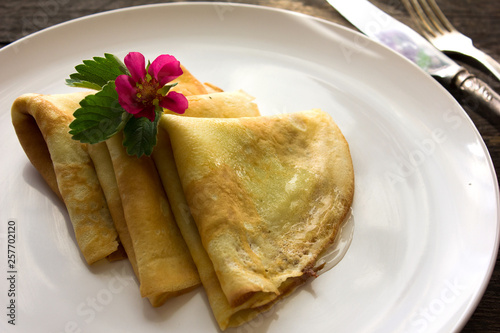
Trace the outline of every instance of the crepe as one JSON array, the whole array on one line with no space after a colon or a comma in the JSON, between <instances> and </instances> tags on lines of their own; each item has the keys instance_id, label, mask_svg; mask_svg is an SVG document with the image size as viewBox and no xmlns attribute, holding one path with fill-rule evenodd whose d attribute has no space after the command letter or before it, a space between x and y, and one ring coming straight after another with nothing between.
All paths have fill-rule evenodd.
<instances>
[{"instance_id":1,"label":"crepe","mask_svg":"<svg viewBox=\"0 0 500 333\"><path fill-rule=\"evenodd\" d=\"M233 314L237 314L237 319L231 319L232 323L238 322L243 323L256 315L265 308L244 311L230 306L221 288L211 261L202 245L198 230L190 212L190 208L187 204L179 177L168 135L164 128L159 126L158 143L154 150L152 155L160 175L178 225L194 260L215 317L221 327L226 327ZM254 98L241 90L240 91L216 93L205 95L188 97L189 103L189 108L183 116L190 117L248 117L260 115L258 107L254 102Z\"/></svg>"},{"instance_id":2,"label":"crepe","mask_svg":"<svg viewBox=\"0 0 500 333\"><path fill-rule=\"evenodd\" d=\"M186 96L205 94L210 90L211 91L214 89L220 89L212 84L206 83L204 84L199 81L186 67L181 64L181 68L183 72L183 74L177 78L170 83L178 83L171 90L184 94Z\"/></svg>"},{"instance_id":3,"label":"crepe","mask_svg":"<svg viewBox=\"0 0 500 333\"><path fill-rule=\"evenodd\" d=\"M128 258L136 276L138 277L138 269L132 242L127 226L123 208L114 171L112 162L106 142L101 142L94 144L88 144L87 148L90 156L93 160L97 175L107 202L109 210L111 215L122 246L124 251L125 258Z\"/></svg>"},{"instance_id":4,"label":"crepe","mask_svg":"<svg viewBox=\"0 0 500 333\"><path fill-rule=\"evenodd\" d=\"M108 204L109 209L121 242L124 252L124 257L128 257L136 275L138 278L138 271L132 241L127 227L122 204L119 194L118 186L108 148L105 142L87 145L88 152L95 166L96 172ZM180 65L184 73L173 81L177 85L172 89L187 96L195 94L206 94L207 90L220 89L215 86L208 84L202 84L185 66ZM116 257L120 258L120 251L116 251Z\"/></svg>"},{"instance_id":5,"label":"crepe","mask_svg":"<svg viewBox=\"0 0 500 333\"><path fill-rule=\"evenodd\" d=\"M154 164L151 158L147 156L138 157L128 155L122 143L122 134L119 133L106 141L112 162L129 235L132 242L140 285L141 296L149 298L154 307L163 304L166 299L191 290L200 284L198 273L190 255L187 247L179 231L171 212L168 200L162 186Z\"/></svg>"},{"instance_id":6,"label":"crepe","mask_svg":"<svg viewBox=\"0 0 500 333\"><path fill-rule=\"evenodd\" d=\"M91 264L110 255L118 249L118 237L101 187L92 162L89 156L85 145L73 140L68 132L68 126L74 118L72 114L79 106L80 102L89 92L76 92L78 93L55 95L25 94L17 98L13 104L11 112L12 120L17 136L28 158L57 196L63 200L68 211L78 245L87 263Z\"/></svg>"},{"instance_id":7,"label":"crepe","mask_svg":"<svg viewBox=\"0 0 500 333\"><path fill-rule=\"evenodd\" d=\"M253 97L242 90L237 90L230 92L215 92L208 94L204 94L188 96L189 107L182 116L189 117L209 117L224 118L243 117L260 116L257 104L254 103L254 97ZM164 114L170 114L174 115L176 114L168 110L165 110Z\"/></svg>"},{"instance_id":8,"label":"crepe","mask_svg":"<svg viewBox=\"0 0 500 333\"><path fill-rule=\"evenodd\" d=\"M278 300L316 274L318 257L333 241L341 224L349 212L354 193L354 173L348 145L339 129L329 115L318 109L269 117L250 117L227 119L206 118L198 119L168 115L163 116L160 124L170 138L179 178L170 177L169 186L183 190L189 210L183 209L182 198L178 200L179 215L184 215L184 231L189 231L191 250L216 319L221 329L242 324L273 305Z\"/></svg>"},{"instance_id":9,"label":"crepe","mask_svg":"<svg viewBox=\"0 0 500 333\"><path fill-rule=\"evenodd\" d=\"M188 291L194 288L200 284L198 274L185 244L170 211L168 200L161 185L154 164L149 157L136 158L127 154L122 144L122 135L120 134L106 142L88 146L89 152L96 166L98 176L102 184L118 234L140 284L141 295L148 298L153 306L160 306L169 298ZM182 65L183 74L173 81L178 84L172 89L187 96L195 94L207 94L207 88Z\"/></svg>"}]
</instances>

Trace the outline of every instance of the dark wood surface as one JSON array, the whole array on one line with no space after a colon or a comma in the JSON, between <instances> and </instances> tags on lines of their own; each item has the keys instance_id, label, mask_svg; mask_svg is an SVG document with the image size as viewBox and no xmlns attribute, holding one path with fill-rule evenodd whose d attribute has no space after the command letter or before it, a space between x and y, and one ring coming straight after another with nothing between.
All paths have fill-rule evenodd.
<instances>
[{"instance_id":1,"label":"dark wood surface","mask_svg":"<svg viewBox=\"0 0 500 333\"><path fill-rule=\"evenodd\" d=\"M0 0L0 48L22 37L37 31L68 20L91 14L125 7L169 1L135 0L22 0L14 1ZM473 39L475 45L487 52L493 57L500 61L500 0L437 0L438 4L456 28ZM500 260L498 259L489 284L482 299L474 313L464 328L462 332L500 332ZM233 2L248 3L291 10L328 20L351 27L325 0L249 0ZM490 123L480 110L466 104L461 105L471 118L481 134L490 152L497 174L500 169L500 126ZM374 3L410 26L415 27L399 0L374 0ZM462 62L472 72L492 86L500 94L500 83L490 76Z\"/></svg>"}]
</instances>

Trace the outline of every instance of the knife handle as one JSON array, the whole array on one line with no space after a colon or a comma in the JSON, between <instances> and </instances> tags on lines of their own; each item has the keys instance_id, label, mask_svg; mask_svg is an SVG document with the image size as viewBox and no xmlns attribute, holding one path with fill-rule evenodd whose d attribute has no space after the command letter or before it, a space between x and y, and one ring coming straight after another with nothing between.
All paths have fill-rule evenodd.
<instances>
[{"instance_id":1,"label":"knife handle","mask_svg":"<svg viewBox=\"0 0 500 333\"><path fill-rule=\"evenodd\" d=\"M490 86L469 72L465 68L454 77L453 83L458 90L461 92L462 102L476 109L488 111L487 117L496 122L500 122L500 95L495 92Z\"/></svg>"}]
</instances>

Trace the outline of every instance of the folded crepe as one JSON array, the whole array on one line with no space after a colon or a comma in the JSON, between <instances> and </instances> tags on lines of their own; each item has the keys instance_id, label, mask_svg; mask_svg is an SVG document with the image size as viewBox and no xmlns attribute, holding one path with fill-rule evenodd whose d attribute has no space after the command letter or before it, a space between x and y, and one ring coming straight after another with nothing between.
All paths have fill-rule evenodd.
<instances>
[{"instance_id":1,"label":"folded crepe","mask_svg":"<svg viewBox=\"0 0 500 333\"><path fill-rule=\"evenodd\" d=\"M222 118L245 117L260 116L257 104L253 103L255 98L248 94L242 90L237 90L230 92L224 92L220 91L207 94L203 94L188 96L188 100L189 106L185 113L180 116L185 117L209 117ZM177 115L176 114L168 110L165 110L165 114Z\"/></svg>"},{"instance_id":2,"label":"folded crepe","mask_svg":"<svg viewBox=\"0 0 500 333\"><path fill-rule=\"evenodd\" d=\"M111 215L122 246L124 253L120 253L126 258L128 258L136 276L138 277L138 271L137 264L131 238L127 226L123 208L114 171L112 162L106 142L101 142L94 144L88 144L87 147L89 154L94 163L96 173L104 193L108 206Z\"/></svg>"},{"instance_id":3,"label":"folded crepe","mask_svg":"<svg viewBox=\"0 0 500 333\"><path fill-rule=\"evenodd\" d=\"M190 96L194 95L205 94L213 90L218 90L221 89L212 84L208 83L202 84L185 66L181 65L181 67L183 74L177 78L172 81L172 83L178 83L171 90L184 94L186 96Z\"/></svg>"},{"instance_id":4,"label":"folded crepe","mask_svg":"<svg viewBox=\"0 0 500 333\"><path fill-rule=\"evenodd\" d=\"M148 298L153 306L160 306L169 298L187 292L200 284L199 277L188 250L170 211L170 207L152 160L147 157L137 158L127 154L122 144L122 137L121 133L105 142L87 146L94 163L108 203L118 234L140 284L141 295ZM207 88L211 90L219 88L203 84L182 65L183 74L174 81L177 85L172 89L187 96L207 93Z\"/></svg>"},{"instance_id":5,"label":"folded crepe","mask_svg":"<svg viewBox=\"0 0 500 333\"><path fill-rule=\"evenodd\" d=\"M147 156L138 157L128 155L122 143L122 135L119 133L106 141L112 162L129 235L132 243L139 279L141 296L149 298L153 306L158 306L162 304L169 298L191 290L199 285L199 277L187 247L179 231L171 212L168 200L162 186L154 164L151 158Z\"/></svg>"},{"instance_id":6,"label":"folded crepe","mask_svg":"<svg viewBox=\"0 0 500 333\"><path fill-rule=\"evenodd\" d=\"M100 144L100 154L96 149L88 149L88 145L72 140L69 131L69 125L72 121L74 111L79 108L79 102L93 91L83 91L74 93L53 95L25 94L16 99L11 110L13 124L19 140L28 158L54 192L66 205L79 247L87 263L91 264L106 257L112 260L125 258L120 242L121 237L127 242L127 231L123 223L123 211L116 195L116 188L111 187L114 175L110 173L109 162L99 162L104 153L105 144ZM204 85L191 74L182 64L183 74L173 81L178 84L172 89L186 95L200 94L219 89L211 84ZM134 257L133 250L128 246L128 255ZM104 194L100 182L108 185ZM94 166L97 160L96 168L102 170L97 174ZM106 200L112 204L109 208ZM118 224L118 233L114 224Z\"/></svg>"},{"instance_id":7,"label":"folded crepe","mask_svg":"<svg viewBox=\"0 0 500 333\"><path fill-rule=\"evenodd\" d=\"M319 110L313 110L268 117L249 117L228 119L208 118L197 119L167 115L162 116L160 126L168 133L172 151L164 146L157 147L153 155L156 159L160 151L171 159L175 157L176 170L158 168L164 182L170 184L166 188L175 215L193 256L215 317L221 329L240 325L266 310L309 278L316 275L318 258L332 243L341 224L349 212L354 193L354 173L348 145L339 129L329 115Z\"/></svg>"},{"instance_id":8,"label":"folded crepe","mask_svg":"<svg viewBox=\"0 0 500 333\"><path fill-rule=\"evenodd\" d=\"M160 125L158 135L158 143L154 150L152 155L160 175L174 214L176 221L192 255L215 317L221 328L227 327L227 321L237 312L238 318L231 319L232 323L243 323L262 311L264 307L259 309L243 310L230 306L221 288L212 263L202 244L200 236L185 197L175 162L168 134L164 128ZM234 91L189 97L189 108L183 116L188 117L223 117L227 118L238 117L252 117L260 115L257 105L253 102L254 98L243 91Z\"/></svg>"},{"instance_id":9,"label":"folded crepe","mask_svg":"<svg viewBox=\"0 0 500 333\"><path fill-rule=\"evenodd\" d=\"M199 284L198 275L193 276L192 259L186 256L189 252L185 250L178 252L177 265L168 265L155 268L156 273L151 274L147 257L154 257L154 252L150 252L148 248L141 251L142 260L138 266L132 237L139 243L136 247L144 246L139 239L145 235L143 230L148 227L153 231L158 226L146 224L142 222L151 218L151 211L159 212L162 208L157 204L156 209L151 207L151 198L164 197L161 189L157 187L158 181L155 181L156 173L150 161L139 161L134 157L127 156L118 138L114 138L108 141L87 146L93 160L121 241L137 277L140 282L143 296L148 297L154 306L159 306L168 298L177 295L173 292L164 290L178 290L178 293L187 292ZM222 114L228 116L249 116L258 115L257 106L252 102L253 98L242 92L238 91L229 93L215 93L202 95L188 96L189 107L184 114L190 116L196 116L202 114ZM180 234L173 230L173 240L168 240L169 244L179 243L177 247L183 249L185 245ZM188 285L172 286L176 280L168 277L172 272L177 273ZM163 131L158 137L158 146L169 146L168 138ZM175 165L173 160L158 159L159 167ZM175 230L175 221L168 216L165 223ZM122 201L120 197L120 188L125 201L134 201L125 205L130 209L124 210ZM121 155L122 162L116 156L114 166L110 154L110 149L116 154ZM130 188L130 174L135 182L142 187ZM133 205L144 205L149 208L140 212ZM156 274L163 276L163 285L156 280ZM155 244L154 239L148 239L146 243ZM173 189L167 181L164 188ZM146 292L148 284L154 292ZM177 87L184 87L188 84L181 83ZM190 91L205 92L191 88ZM144 196L145 191L152 194L148 196ZM159 250L162 246L157 245L155 251ZM150 181L153 185L146 190ZM118 178L115 173L115 169L119 173ZM210 91L221 91L214 88ZM146 179L138 179L139 175ZM127 220L130 225L130 230L127 224ZM184 89L184 94L189 93ZM163 270L170 272L165 274Z\"/></svg>"},{"instance_id":10,"label":"folded crepe","mask_svg":"<svg viewBox=\"0 0 500 333\"><path fill-rule=\"evenodd\" d=\"M72 114L79 107L79 103L89 92L76 92L78 93L55 95L25 94L19 97L14 101L11 111L12 121L19 140L28 158L58 197L62 199L68 211L78 245L87 263L91 264L110 255L118 249L118 237L101 187L92 162L85 145L73 140L68 132L68 126L74 118Z\"/></svg>"}]
</instances>

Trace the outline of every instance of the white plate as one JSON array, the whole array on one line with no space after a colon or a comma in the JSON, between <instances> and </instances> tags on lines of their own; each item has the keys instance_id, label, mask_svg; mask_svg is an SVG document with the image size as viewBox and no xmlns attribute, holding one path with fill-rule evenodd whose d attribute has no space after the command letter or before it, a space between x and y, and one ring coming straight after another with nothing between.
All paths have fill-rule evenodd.
<instances>
[{"instance_id":1,"label":"white plate","mask_svg":"<svg viewBox=\"0 0 500 333\"><path fill-rule=\"evenodd\" d=\"M387 49L351 31L330 23L302 15L275 9L225 3L185 3L130 8L79 19L41 31L0 50L0 144L2 157L0 214L2 242L0 291L2 295L0 332L214 332L218 330L201 288L155 309L139 296L137 284L127 263L101 263L89 268L79 255L64 207L50 191L24 154L11 127L9 110L14 98L23 93L64 93L76 90L65 86L64 81L80 61L109 52L121 57L130 51L141 51L151 60L161 53L172 53L201 80L211 82L226 90L243 89L255 96L263 115L321 107L333 116L350 143L356 174L356 189L354 205L355 231L351 248L338 266L307 285L264 315L232 332L444 332L461 327L472 313L486 286L494 263L499 237L497 179L485 145L469 118L444 89L413 65ZM17 229L16 326L8 325L6 263L7 221L15 219Z\"/></svg>"}]
</instances>

